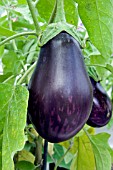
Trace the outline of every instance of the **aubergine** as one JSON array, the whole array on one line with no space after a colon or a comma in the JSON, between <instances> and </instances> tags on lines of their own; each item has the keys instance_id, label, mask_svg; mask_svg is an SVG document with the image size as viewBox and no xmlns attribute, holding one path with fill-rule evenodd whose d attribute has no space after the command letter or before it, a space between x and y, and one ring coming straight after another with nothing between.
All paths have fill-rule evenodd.
<instances>
[{"instance_id":1,"label":"aubergine","mask_svg":"<svg viewBox=\"0 0 113 170\"><path fill-rule=\"evenodd\" d=\"M34 72L29 83L28 88L29 92L28 111L29 116L31 121L35 127L40 136L41 136L45 139L50 142L55 143L61 142L69 139L74 136L78 132L79 132L86 122L89 116L92 107L93 99L92 85L91 85L84 63L84 59L82 55L79 43L75 40L72 36L65 32L61 32L52 39L50 40L43 46L41 48L38 61Z\"/></svg>"},{"instance_id":2,"label":"aubergine","mask_svg":"<svg viewBox=\"0 0 113 170\"><path fill-rule=\"evenodd\" d=\"M112 105L109 97L104 89L101 85L100 82L96 82L93 78L90 77L91 82L93 87L93 103L92 110L88 119L87 124L92 127L102 127L106 125L110 121L112 114Z\"/></svg>"}]
</instances>

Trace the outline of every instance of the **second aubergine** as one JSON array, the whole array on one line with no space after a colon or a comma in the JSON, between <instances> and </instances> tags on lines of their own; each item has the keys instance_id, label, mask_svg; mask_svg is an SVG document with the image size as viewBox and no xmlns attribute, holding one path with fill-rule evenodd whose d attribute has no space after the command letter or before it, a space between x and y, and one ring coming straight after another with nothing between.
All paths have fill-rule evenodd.
<instances>
[{"instance_id":1,"label":"second aubergine","mask_svg":"<svg viewBox=\"0 0 113 170\"><path fill-rule=\"evenodd\" d=\"M28 111L31 121L35 127L40 136L41 136L45 139L50 142L55 143L61 142L69 139L74 136L78 132L79 132L86 122L89 116L92 106L93 98L92 91L92 87L88 76L86 70L84 63L83 58L79 44L72 36L65 32L60 32L57 36L50 40L41 48L38 61L34 72L32 76L28 87L29 91Z\"/></svg>"},{"instance_id":2,"label":"second aubergine","mask_svg":"<svg viewBox=\"0 0 113 170\"><path fill-rule=\"evenodd\" d=\"M93 104L91 113L88 119L87 124L93 127L102 127L106 125L110 120L112 115L112 105L109 97L102 86L101 86L100 82L96 82L93 78L90 78L93 88Z\"/></svg>"}]
</instances>

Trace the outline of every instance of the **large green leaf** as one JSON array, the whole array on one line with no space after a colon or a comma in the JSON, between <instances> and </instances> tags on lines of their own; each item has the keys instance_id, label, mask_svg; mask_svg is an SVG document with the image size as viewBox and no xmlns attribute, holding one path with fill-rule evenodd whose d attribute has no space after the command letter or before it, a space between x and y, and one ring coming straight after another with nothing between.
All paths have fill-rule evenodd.
<instances>
[{"instance_id":1,"label":"large green leaf","mask_svg":"<svg viewBox=\"0 0 113 170\"><path fill-rule=\"evenodd\" d=\"M17 54L13 51L9 51L3 55L2 62L4 66L3 69L4 74L9 73L7 72L12 72L13 75L17 74L17 72L18 74L21 68L21 64L19 59L18 58Z\"/></svg>"},{"instance_id":2,"label":"large green leaf","mask_svg":"<svg viewBox=\"0 0 113 170\"><path fill-rule=\"evenodd\" d=\"M15 34L15 32L8 29L4 27L0 26L0 35L2 36L6 36L7 37L11 36Z\"/></svg>"},{"instance_id":3,"label":"large green leaf","mask_svg":"<svg viewBox=\"0 0 113 170\"><path fill-rule=\"evenodd\" d=\"M62 157L64 156L65 152L62 146L58 144L54 144L54 153L51 157L49 153L48 155L48 162L51 163L53 162L53 160L57 161L61 160ZM70 163L72 162L69 162L69 161L70 157L66 163L63 158L62 161L60 161L60 163L59 167L63 167L69 169L70 167ZM69 154L68 156L70 156ZM71 156L72 158L72 155Z\"/></svg>"},{"instance_id":4,"label":"large green leaf","mask_svg":"<svg viewBox=\"0 0 113 170\"><path fill-rule=\"evenodd\" d=\"M0 57L1 59L4 52L4 46L0 46Z\"/></svg>"},{"instance_id":5,"label":"large green leaf","mask_svg":"<svg viewBox=\"0 0 113 170\"><path fill-rule=\"evenodd\" d=\"M34 164L30 163L32 162L24 161L20 161L16 164L16 168L19 170L35 170L35 168Z\"/></svg>"},{"instance_id":6,"label":"large green leaf","mask_svg":"<svg viewBox=\"0 0 113 170\"><path fill-rule=\"evenodd\" d=\"M86 135L81 135L83 136L79 136L78 139L78 147L76 153L76 155L73 160L71 166L70 170L87 170L85 169L90 170L95 170L95 161L94 157L93 152L90 141Z\"/></svg>"},{"instance_id":7,"label":"large green leaf","mask_svg":"<svg viewBox=\"0 0 113 170\"><path fill-rule=\"evenodd\" d=\"M92 42L106 59L108 57L112 54L113 50L113 1L109 0L75 0L78 4L78 9L80 17L87 30L89 34L90 39Z\"/></svg>"},{"instance_id":8,"label":"large green leaf","mask_svg":"<svg viewBox=\"0 0 113 170\"><path fill-rule=\"evenodd\" d=\"M28 6L20 6L16 8L15 7L14 11L16 14L16 15L20 16L18 15L22 15L23 18L30 23L33 23L32 17L31 17Z\"/></svg>"},{"instance_id":9,"label":"large green leaf","mask_svg":"<svg viewBox=\"0 0 113 170\"><path fill-rule=\"evenodd\" d=\"M76 6L76 5L73 0L64 0L64 7L66 19L67 22L76 26L78 25L78 10Z\"/></svg>"},{"instance_id":10,"label":"large green leaf","mask_svg":"<svg viewBox=\"0 0 113 170\"><path fill-rule=\"evenodd\" d=\"M108 140L110 136L109 134L105 133L100 133L102 134L98 134L94 136L91 136L90 139L93 150L94 156L95 156L96 166L96 170L111 170L111 158L110 151L109 153L110 148L108 144Z\"/></svg>"},{"instance_id":11,"label":"large green leaf","mask_svg":"<svg viewBox=\"0 0 113 170\"><path fill-rule=\"evenodd\" d=\"M0 169L3 170L14 170L14 168L13 157L15 153L23 148L25 141L24 129L26 124L27 103L28 101L28 94L27 89L21 86L12 86L8 84L0 84L0 127L1 136L0 137L0 149L2 149L0 153Z\"/></svg>"},{"instance_id":12,"label":"large green leaf","mask_svg":"<svg viewBox=\"0 0 113 170\"><path fill-rule=\"evenodd\" d=\"M71 166L70 170L90 170L95 170L96 167L96 170L110 170L111 166L111 156L113 155L113 151L110 147L108 143L108 138L109 140L110 135L106 133L103 133L95 135L90 135L93 133L92 129L87 129L88 135L87 137L86 134L82 133L80 134L82 135L75 136L73 141L73 145L70 151L69 151L74 157ZM59 144L63 146L67 149L69 146L69 141L64 142L61 143Z\"/></svg>"},{"instance_id":13,"label":"large green leaf","mask_svg":"<svg viewBox=\"0 0 113 170\"><path fill-rule=\"evenodd\" d=\"M36 6L41 17L43 18L47 21L48 21L50 17L54 6L55 0L38 0L40 1L36 4L38 5Z\"/></svg>"},{"instance_id":14,"label":"large green leaf","mask_svg":"<svg viewBox=\"0 0 113 170\"><path fill-rule=\"evenodd\" d=\"M105 77L103 76L107 76L107 71L104 67L106 64L108 60L106 60L103 56L99 55L91 55L90 58L90 63L91 65L95 65L97 73L98 73L99 79L103 79ZM99 66L96 66L97 65Z\"/></svg>"},{"instance_id":15,"label":"large green leaf","mask_svg":"<svg viewBox=\"0 0 113 170\"><path fill-rule=\"evenodd\" d=\"M22 5L27 3L27 1L25 0L18 0L18 4L21 4Z\"/></svg>"}]
</instances>

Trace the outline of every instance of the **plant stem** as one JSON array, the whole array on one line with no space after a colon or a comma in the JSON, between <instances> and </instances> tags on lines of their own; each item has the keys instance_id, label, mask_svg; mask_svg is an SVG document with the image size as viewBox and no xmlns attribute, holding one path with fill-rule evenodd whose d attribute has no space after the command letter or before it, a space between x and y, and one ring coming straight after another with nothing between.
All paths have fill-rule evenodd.
<instances>
[{"instance_id":1,"label":"plant stem","mask_svg":"<svg viewBox=\"0 0 113 170\"><path fill-rule=\"evenodd\" d=\"M42 138L39 136L35 141L36 146L35 159L35 165L37 166L36 170L41 170L42 162Z\"/></svg>"},{"instance_id":2,"label":"plant stem","mask_svg":"<svg viewBox=\"0 0 113 170\"><path fill-rule=\"evenodd\" d=\"M18 37L27 35L31 35L38 36L35 32L21 32L23 33L19 33L9 37L4 40L0 42L0 46L5 44L7 42Z\"/></svg>"},{"instance_id":3,"label":"plant stem","mask_svg":"<svg viewBox=\"0 0 113 170\"><path fill-rule=\"evenodd\" d=\"M11 13L8 9L7 7L6 9L7 15L9 27L10 30L13 31L12 26ZM17 51L17 48L15 40L12 40L12 44L15 51ZM7 0L8 8L10 5L9 0L8 2ZM5 4L4 2L5 6L7 5Z\"/></svg>"},{"instance_id":4,"label":"plant stem","mask_svg":"<svg viewBox=\"0 0 113 170\"><path fill-rule=\"evenodd\" d=\"M36 6L39 0L37 0L34 2L34 6Z\"/></svg>"},{"instance_id":5,"label":"plant stem","mask_svg":"<svg viewBox=\"0 0 113 170\"><path fill-rule=\"evenodd\" d=\"M33 19L34 24L36 29L36 33L39 34L40 32L40 26L39 26L37 17L36 12L37 12L35 7L32 1L31 0L27 0L28 5Z\"/></svg>"},{"instance_id":6,"label":"plant stem","mask_svg":"<svg viewBox=\"0 0 113 170\"><path fill-rule=\"evenodd\" d=\"M18 86L19 84L20 86L21 82L22 84L25 79L29 74L35 67L36 66L36 62L32 65L31 66L20 79L17 84Z\"/></svg>"},{"instance_id":7,"label":"plant stem","mask_svg":"<svg viewBox=\"0 0 113 170\"><path fill-rule=\"evenodd\" d=\"M7 82L15 77L14 75L11 76L7 78L7 79L3 81L3 83L7 83Z\"/></svg>"},{"instance_id":8,"label":"plant stem","mask_svg":"<svg viewBox=\"0 0 113 170\"><path fill-rule=\"evenodd\" d=\"M87 66L94 66L101 67L106 69L107 68L103 65L97 64L87 64Z\"/></svg>"},{"instance_id":9,"label":"plant stem","mask_svg":"<svg viewBox=\"0 0 113 170\"><path fill-rule=\"evenodd\" d=\"M71 142L69 147L62 157L58 160L54 168L54 170L57 170L57 168L63 160L64 158L72 147L72 144L74 143Z\"/></svg>"},{"instance_id":10,"label":"plant stem","mask_svg":"<svg viewBox=\"0 0 113 170\"><path fill-rule=\"evenodd\" d=\"M44 150L43 159L43 163L42 170L46 170L47 163L47 159L48 147L48 142L49 141L45 140L44 145Z\"/></svg>"}]
</instances>

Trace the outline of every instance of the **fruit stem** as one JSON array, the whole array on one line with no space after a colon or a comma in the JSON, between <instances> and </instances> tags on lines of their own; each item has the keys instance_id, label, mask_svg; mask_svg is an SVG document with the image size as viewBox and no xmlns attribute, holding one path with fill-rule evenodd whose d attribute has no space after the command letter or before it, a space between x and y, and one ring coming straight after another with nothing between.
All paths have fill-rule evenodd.
<instances>
[{"instance_id":1,"label":"fruit stem","mask_svg":"<svg viewBox=\"0 0 113 170\"><path fill-rule=\"evenodd\" d=\"M58 23L56 22L66 22L65 14L64 7L64 0L56 0L55 3L53 11L49 21L49 24L54 22Z\"/></svg>"},{"instance_id":2,"label":"fruit stem","mask_svg":"<svg viewBox=\"0 0 113 170\"><path fill-rule=\"evenodd\" d=\"M44 145L44 150L43 159L43 163L42 170L46 170L47 163L47 159L48 147L48 142L49 141L45 140Z\"/></svg>"},{"instance_id":3,"label":"fruit stem","mask_svg":"<svg viewBox=\"0 0 113 170\"><path fill-rule=\"evenodd\" d=\"M49 24L54 22L55 14L56 16L57 4L57 0L55 2L55 4L53 10L48 23Z\"/></svg>"},{"instance_id":4,"label":"fruit stem","mask_svg":"<svg viewBox=\"0 0 113 170\"><path fill-rule=\"evenodd\" d=\"M64 158L70 150L72 148L73 144L72 140L71 142L70 140L70 145L66 152L64 154L57 162L55 165L54 170L57 170L57 168L63 160Z\"/></svg>"},{"instance_id":5,"label":"fruit stem","mask_svg":"<svg viewBox=\"0 0 113 170\"><path fill-rule=\"evenodd\" d=\"M32 1L31 0L27 0L27 1L29 8L29 9L31 13L34 24L36 29L36 33L39 34L41 30L39 24L38 23L37 14L36 16L37 12L36 9Z\"/></svg>"},{"instance_id":6,"label":"fruit stem","mask_svg":"<svg viewBox=\"0 0 113 170\"><path fill-rule=\"evenodd\" d=\"M19 33L11 36L0 42L0 46L5 44L7 42L16 38L20 37L21 36L30 35L39 36L34 32L21 32L23 33Z\"/></svg>"}]
</instances>

